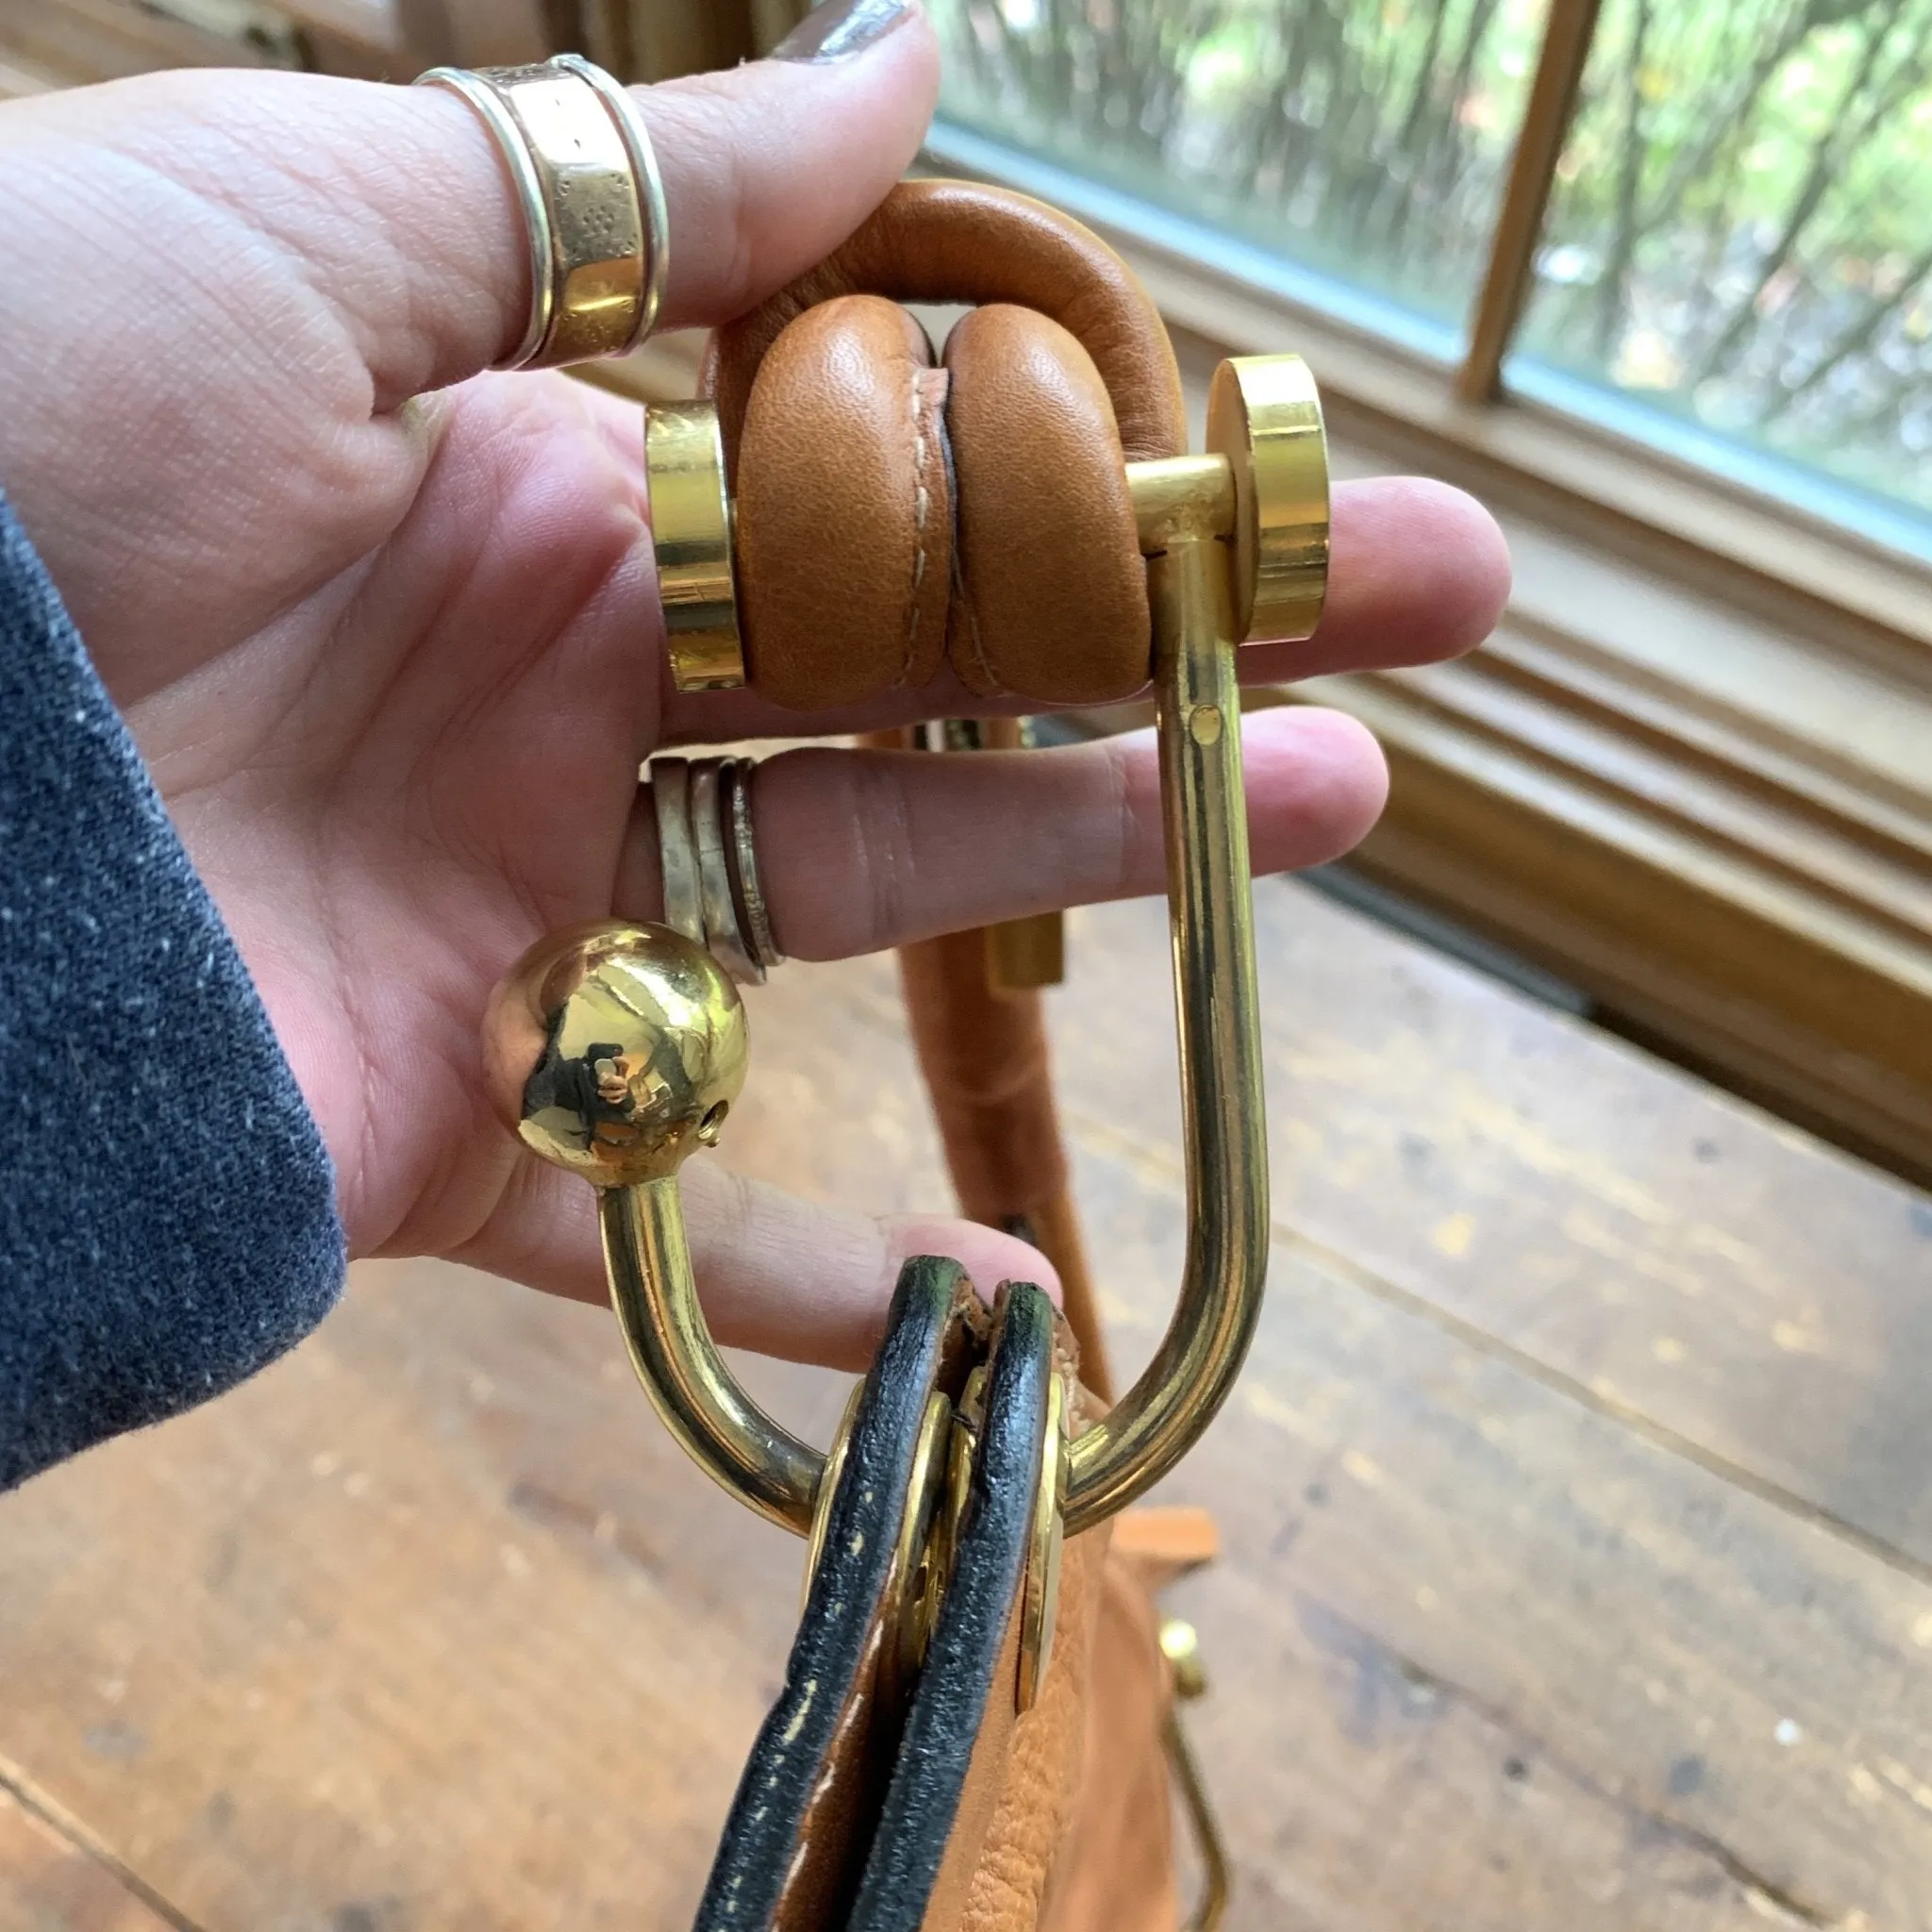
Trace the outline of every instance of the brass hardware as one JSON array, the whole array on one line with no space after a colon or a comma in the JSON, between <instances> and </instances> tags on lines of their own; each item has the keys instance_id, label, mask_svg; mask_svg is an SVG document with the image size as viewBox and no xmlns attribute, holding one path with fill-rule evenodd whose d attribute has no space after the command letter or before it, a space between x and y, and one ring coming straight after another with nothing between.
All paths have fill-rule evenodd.
<instances>
[{"instance_id":1,"label":"brass hardware","mask_svg":"<svg viewBox=\"0 0 1932 1932\"><path fill-rule=\"evenodd\" d=\"M1210 454L1128 464L1129 491L1136 517L1138 542L1144 557L1164 551L1175 535L1205 534L1225 538L1233 533L1237 499L1233 465L1226 456Z\"/></svg>"},{"instance_id":2,"label":"brass hardware","mask_svg":"<svg viewBox=\"0 0 1932 1932\"><path fill-rule=\"evenodd\" d=\"M530 951L493 994L485 1026L485 1065L497 1108L528 1146L548 1161L583 1175L599 1190L600 1223L612 1299L637 1374L673 1434L707 1473L770 1519L807 1534L825 1458L763 1413L740 1386L712 1341L697 1298L675 1174L689 1154L716 1142L743 1083L747 1053L744 1013L737 990L707 950L667 927L603 922L554 935Z\"/></svg>"},{"instance_id":3,"label":"brass hardware","mask_svg":"<svg viewBox=\"0 0 1932 1932\"><path fill-rule=\"evenodd\" d=\"M915 1453L893 1564L899 1601L895 1624L897 1641L882 1660L882 1691L891 1701L923 1667L941 1603L952 1577L957 1516L949 1491L953 1408L943 1392L929 1395Z\"/></svg>"},{"instance_id":4,"label":"brass hardware","mask_svg":"<svg viewBox=\"0 0 1932 1932\"><path fill-rule=\"evenodd\" d=\"M985 969L989 990L1001 993L1030 991L1063 983L1065 976L1064 914L1057 909L997 923L985 928ZM994 750L1031 749L1036 741L1031 719L991 718L978 725L980 740L985 748Z\"/></svg>"},{"instance_id":5,"label":"brass hardware","mask_svg":"<svg viewBox=\"0 0 1932 1932\"><path fill-rule=\"evenodd\" d=\"M1203 1871L1203 1896L1188 1924L1188 1932L1214 1932L1223 1921L1230 1896L1230 1870L1224 1841L1199 1767L1175 1709L1171 1707L1164 1722L1163 1740L1173 1774L1192 1830ZM1200 1660L1197 1632L1191 1624L1180 1619L1164 1619L1159 1629L1159 1644L1172 1669L1176 1702L1191 1702L1205 1695L1208 1686Z\"/></svg>"},{"instance_id":6,"label":"brass hardware","mask_svg":"<svg viewBox=\"0 0 1932 1932\"><path fill-rule=\"evenodd\" d=\"M1180 1702L1192 1702L1205 1695L1208 1687L1200 1656L1198 1631L1190 1622L1176 1618L1163 1619L1158 1635L1159 1646L1172 1673L1175 1696Z\"/></svg>"},{"instance_id":7,"label":"brass hardware","mask_svg":"<svg viewBox=\"0 0 1932 1932\"><path fill-rule=\"evenodd\" d=\"M1210 455L1126 466L1141 543L1147 558L1181 1072L1190 1233L1175 1315L1147 1371L1110 1413L1067 1446L1063 1534L1074 1537L1131 1502L1175 1465L1221 1407L1239 1372L1258 1317L1267 1254L1268 1191L1236 659L1241 636L1306 636L1319 613L1327 546L1327 499L1319 408L1300 358L1285 356L1224 364L1215 380ZM704 1329L671 1181L607 1192L604 1224L615 1299L641 1374L676 1434L705 1468L772 1519L807 1533L824 1460L762 1414L737 1385ZM743 676L729 563L730 512L716 422L708 404L652 408L646 429L660 569L681 686L699 665L719 685ZM615 1177L595 1161L563 1158L609 1190ZM512 1118L523 1121L520 1085L513 1087Z\"/></svg>"},{"instance_id":8,"label":"brass hardware","mask_svg":"<svg viewBox=\"0 0 1932 1932\"><path fill-rule=\"evenodd\" d=\"M986 966L989 987L995 992L1009 993L1031 991L1065 982L1064 917L1057 910L1002 921L985 928Z\"/></svg>"},{"instance_id":9,"label":"brass hardware","mask_svg":"<svg viewBox=\"0 0 1932 1932\"><path fill-rule=\"evenodd\" d=\"M713 1144L743 1084L747 1057L745 1017L738 991L705 948L666 927L608 921L584 924L552 935L527 952L492 996L485 1025L486 1073L500 1111L524 1142L544 1158L606 1189L668 1179L697 1146Z\"/></svg>"},{"instance_id":10,"label":"brass hardware","mask_svg":"<svg viewBox=\"0 0 1932 1932\"><path fill-rule=\"evenodd\" d=\"M1329 482L1324 432L1318 393L1307 365L1297 356L1276 356L1228 359L1219 365L1209 385L1207 447L1230 461L1236 495L1234 591L1236 637L1240 642L1299 641L1313 633L1324 601L1329 546Z\"/></svg>"},{"instance_id":11,"label":"brass hardware","mask_svg":"<svg viewBox=\"0 0 1932 1932\"><path fill-rule=\"evenodd\" d=\"M646 460L654 544L673 677L677 691L689 692L740 687L747 678L735 594L732 507L728 497L721 433L713 406L700 403L652 405L645 415Z\"/></svg>"},{"instance_id":12,"label":"brass hardware","mask_svg":"<svg viewBox=\"0 0 1932 1932\"><path fill-rule=\"evenodd\" d=\"M1022 1593L1016 1710L1024 1715L1036 1702L1051 1661L1058 1607L1068 1455L1067 1397L1063 1376L1056 1373L1050 1379L1041 1458Z\"/></svg>"},{"instance_id":13,"label":"brass hardware","mask_svg":"<svg viewBox=\"0 0 1932 1932\"><path fill-rule=\"evenodd\" d=\"M953 1543L949 1526L957 1515L946 1491L952 1473L949 1454L954 1410L944 1392L935 1391L928 1396L913 1455L905 1506L880 1613L893 1639L881 1651L878 1693L889 1706L896 1704L923 1665L951 1572ZM834 1496L843 1473L865 1384L861 1381L852 1391L827 1457L813 1510L801 1596L808 1599L824 1550Z\"/></svg>"},{"instance_id":14,"label":"brass hardware","mask_svg":"<svg viewBox=\"0 0 1932 1932\"><path fill-rule=\"evenodd\" d=\"M849 1394L825 1458L814 1501L801 1585L801 1611L808 1595L823 1557L829 1527L831 1506L848 1457L850 1441L864 1392L864 1379L856 1382Z\"/></svg>"},{"instance_id":15,"label":"brass hardware","mask_svg":"<svg viewBox=\"0 0 1932 1932\"><path fill-rule=\"evenodd\" d=\"M1174 1316L1152 1361L1124 1398L1072 1444L1066 1533L1073 1537L1131 1502L1175 1465L1217 1412L1240 1371L1259 1315L1267 1255L1269 1195L1235 648L1229 581L1231 547L1221 539L1229 492L1207 483L1214 458L1202 462L1195 486L1175 492L1174 466L1163 464L1154 481L1164 547L1149 560L1161 786L1176 1004L1188 1205L1187 1248ZM1138 465L1129 465L1129 482L1138 498Z\"/></svg>"},{"instance_id":16,"label":"brass hardware","mask_svg":"<svg viewBox=\"0 0 1932 1932\"><path fill-rule=\"evenodd\" d=\"M983 1363L970 1371L954 1413L947 1450L948 1467L947 1485L948 1506L943 1524L949 1558L958 1549L971 1487L972 1472L984 1424L989 1370Z\"/></svg>"},{"instance_id":17,"label":"brass hardware","mask_svg":"<svg viewBox=\"0 0 1932 1932\"><path fill-rule=\"evenodd\" d=\"M712 1341L698 1300L675 1179L669 1177L641 1186L609 1188L600 1197L600 1225L613 1304L635 1371L671 1433L707 1474L766 1518L801 1535L808 1533L825 1457L764 1413L743 1390Z\"/></svg>"}]
</instances>

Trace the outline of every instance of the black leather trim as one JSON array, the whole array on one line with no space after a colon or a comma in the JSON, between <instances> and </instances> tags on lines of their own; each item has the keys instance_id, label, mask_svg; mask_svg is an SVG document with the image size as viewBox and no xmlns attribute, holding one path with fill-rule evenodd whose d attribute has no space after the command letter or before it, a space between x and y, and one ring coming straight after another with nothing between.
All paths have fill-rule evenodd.
<instances>
[{"instance_id":1,"label":"black leather trim","mask_svg":"<svg viewBox=\"0 0 1932 1932\"><path fill-rule=\"evenodd\" d=\"M695 1921L696 1932L770 1927L782 1903L789 1922L837 1926L861 1867L877 1802L877 1789L858 1791L837 1821L852 1839L845 1846L818 1841L830 1824L822 1808L815 1825L809 1907L785 1898L800 1835L843 1718L855 1696L869 1696L873 1659L866 1643L879 1611L909 1487L912 1459L928 1397L936 1386L957 1395L968 1327L955 1317L971 1295L962 1270L952 1260L928 1257L909 1260L899 1276L883 1345L866 1379L819 1567L787 1666L786 1682L751 1751ZM897 1738L898 1712L880 1712L867 1748L877 1757L876 1785L882 1787Z\"/></svg>"},{"instance_id":2,"label":"black leather trim","mask_svg":"<svg viewBox=\"0 0 1932 1932\"><path fill-rule=\"evenodd\" d=\"M986 1396L986 1417L956 1565L913 1699L855 1907L847 1923L849 1932L919 1932L944 1854L990 1693L1011 1695L1016 1687L992 1681L1023 1581L1042 1449L1053 1360L1054 1310L1042 1290L1015 1282L1002 1291Z\"/></svg>"}]
</instances>

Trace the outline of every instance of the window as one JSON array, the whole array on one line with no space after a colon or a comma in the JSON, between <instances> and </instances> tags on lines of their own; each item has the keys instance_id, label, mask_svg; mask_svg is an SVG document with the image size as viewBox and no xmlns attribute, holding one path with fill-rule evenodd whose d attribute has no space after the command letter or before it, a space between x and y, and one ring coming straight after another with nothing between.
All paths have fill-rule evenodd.
<instances>
[{"instance_id":1,"label":"window","mask_svg":"<svg viewBox=\"0 0 1932 1932\"><path fill-rule=\"evenodd\" d=\"M1324 307L1443 359L1458 358L1491 260L1547 25L1566 27L1589 62L1557 110L1568 138L1551 144L1550 212L1528 261L1528 295L1508 334L1508 384L1861 529L1899 550L1932 556L1932 0L1607 0L1591 31L1573 33L1588 8L1557 0L1568 19L1552 24L1541 0L937 0L950 58L942 113L958 128L1020 150L1204 231L1197 249L1264 286L1331 282Z\"/></svg>"},{"instance_id":2,"label":"window","mask_svg":"<svg viewBox=\"0 0 1932 1932\"><path fill-rule=\"evenodd\" d=\"M1320 680L1284 692L1349 708L1383 739L1395 778L1387 817L1357 858L1369 875L1502 941L1586 991L1599 1019L1911 1175L1932 1177L1932 0L928 0L946 43L946 80L932 162L1037 192L1101 228L1149 283L1196 378L1222 354L1302 348L1323 384L1340 468L1429 471L1472 488L1502 515L1519 562L1516 596L1491 645L1463 663Z\"/></svg>"},{"instance_id":3,"label":"window","mask_svg":"<svg viewBox=\"0 0 1932 1932\"><path fill-rule=\"evenodd\" d=\"M938 9L950 54L942 112L958 122L1378 296L1436 324L1444 345L1475 296L1534 58L1540 0L1436 0L1435 7L1364 7L1299 0L1266 5L1138 4L1131 0L947 0Z\"/></svg>"},{"instance_id":4,"label":"window","mask_svg":"<svg viewBox=\"0 0 1932 1932\"><path fill-rule=\"evenodd\" d=\"M1924 0L1616 0L1604 10L1557 182L1512 379L1533 388L1539 367L1574 373L1643 406L1629 426L1669 439L1684 425L1774 459L1757 476L1765 489L1802 491L1807 469L1871 500L1832 506L1854 522L1869 516L1905 547L1932 540L1932 7Z\"/></svg>"}]
</instances>

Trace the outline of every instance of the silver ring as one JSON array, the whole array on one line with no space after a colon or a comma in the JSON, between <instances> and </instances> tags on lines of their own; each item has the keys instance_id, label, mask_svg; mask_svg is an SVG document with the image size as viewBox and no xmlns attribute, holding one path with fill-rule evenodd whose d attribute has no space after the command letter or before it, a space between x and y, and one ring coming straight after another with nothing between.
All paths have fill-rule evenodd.
<instances>
[{"instance_id":1,"label":"silver ring","mask_svg":"<svg viewBox=\"0 0 1932 1932\"><path fill-rule=\"evenodd\" d=\"M657 820L665 924L710 950L729 974L742 984L763 984L769 969L782 962L762 890L752 835L749 783L756 760L731 757L689 760L675 756L652 758L648 770Z\"/></svg>"},{"instance_id":2,"label":"silver ring","mask_svg":"<svg viewBox=\"0 0 1932 1932\"><path fill-rule=\"evenodd\" d=\"M653 758L649 767L658 836L664 924L701 945L707 942L696 852L691 823L688 761L680 758Z\"/></svg>"},{"instance_id":3,"label":"silver ring","mask_svg":"<svg viewBox=\"0 0 1932 1932\"><path fill-rule=\"evenodd\" d=\"M526 329L517 347L491 366L498 370L512 370L531 363L550 332L555 312L554 238L547 202L533 155L520 126L508 110L498 91L486 79L469 70L444 66L425 71L413 85L442 87L459 95L478 113L495 140L508 170L525 225L530 256L532 302Z\"/></svg>"},{"instance_id":4,"label":"silver ring","mask_svg":"<svg viewBox=\"0 0 1932 1932\"><path fill-rule=\"evenodd\" d=\"M742 983L762 984L766 975L762 967L751 955L739 917L727 854L722 779L723 768L733 760L713 758L695 761L691 768L690 799L696 850L707 944L732 977Z\"/></svg>"},{"instance_id":5,"label":"silver ring","mask_svg":"<svg viewBox=\"0 0 1932 1932\"><path fill-rule=\"evenodd\" d=\"M724 774L724 809L729 824L739 902L754 958L765 971L785 962L785 956L776 944L768 904L762 889L755 847L751 809L755 759L741 758L730 761Z\"/></svg>"}]
</instances>

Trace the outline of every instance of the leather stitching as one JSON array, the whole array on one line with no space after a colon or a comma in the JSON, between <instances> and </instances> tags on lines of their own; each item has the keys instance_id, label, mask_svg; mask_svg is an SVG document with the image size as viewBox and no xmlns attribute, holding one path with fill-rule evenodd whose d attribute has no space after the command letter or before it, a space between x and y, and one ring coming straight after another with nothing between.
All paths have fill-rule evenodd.
<instances>
[{"instance_id":1,"label":"leather stitching","mask_svg":"<svg viewBox=\"0 0 1932 1932\"><path fill-rule=\"evenodd\" d=\"M951 597L955 608L963 615L965 634L972 663L978 673L981 681L977 689L981 694L1006 694L1007 689L990 662L983 641L978 616L966 577L963 509L956 465L952 463L948 432L948 460L952 482L952 512L954 523L954 540L952 547ZM955 666L963 673L965 667Z\"/></svg>"},{"instance_id":2,"label":"leather stitching","mask_svg":"<svg viewBox=\"0 0 1932 1932\"><path fill-rule=\"evenodd\" d=\"M928 444L925 430L920 371L913 369L908 385L908 397L913 427L914 448L914 556L908 620L898 683L903 687L911 683L918 628L922 613L921 593L927 563L926 532L931 508L931 489L927 480Z\"/></svg>"}]
</instances>

